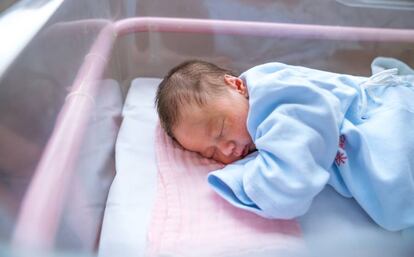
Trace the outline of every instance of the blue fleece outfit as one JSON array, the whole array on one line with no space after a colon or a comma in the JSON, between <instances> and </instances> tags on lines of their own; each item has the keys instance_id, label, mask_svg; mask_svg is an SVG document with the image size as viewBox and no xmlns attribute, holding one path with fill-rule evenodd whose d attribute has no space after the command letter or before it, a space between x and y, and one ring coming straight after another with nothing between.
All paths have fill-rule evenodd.
<instances>
[{"instance_id":1,"label":"blue fleece outfit","mask_svg":"<svg viewBox=\"0 0 414 257\"><path fill-rule=\"evenodd\" d=\"M400 230L414 226L414 71L402 62L388 58L377 58L372 65L374 75L370 78L339 74L279 63L270 63L254 67L241 75L248 88L250 107L247 122L247 128L258 150L245 158L209 174L208 181L214 190L233 205L268 218L290 219L305 214L314 198L328 183L345 197L353 197L372 218L376 223L389 230Z\"/></svg>"}]
</instances>

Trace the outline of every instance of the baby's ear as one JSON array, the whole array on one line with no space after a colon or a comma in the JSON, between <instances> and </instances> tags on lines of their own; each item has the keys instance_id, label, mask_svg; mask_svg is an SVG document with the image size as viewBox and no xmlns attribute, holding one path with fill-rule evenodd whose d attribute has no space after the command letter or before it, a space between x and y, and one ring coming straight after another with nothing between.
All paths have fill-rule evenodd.
<instances>
[{"instance_id":1,"label":"baby's ear","mask_svg":"<svg viewBox=\"0 0 414 257\"><path fill-rule=\"evenodd\" d=\"M231 88L235 90L241 94L246 97L248 97L247 87L246 86L243 80L237 77L231 75L225 74L224 79L225 84Z\"/></svg>"}]
</instances>

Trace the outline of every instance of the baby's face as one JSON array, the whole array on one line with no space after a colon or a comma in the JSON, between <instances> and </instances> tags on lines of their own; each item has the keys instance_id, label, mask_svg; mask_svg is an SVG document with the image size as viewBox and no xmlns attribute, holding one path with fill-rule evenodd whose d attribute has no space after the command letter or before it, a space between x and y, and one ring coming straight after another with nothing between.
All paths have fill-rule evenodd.
<instances>
[{"instance_id":1,"label":"baby's face","mask_svg":"<svg viewBox=\"0 0 414 257\"><path fill-rule=\"evenodd\" d=\"M231 81L225 83L233 83L235 87L229 87L229 94L218 99L215 99L203 107L195 106L190 106L186 108L179 123L172 131L176 139L182 146L188 150L200 153L203 156L227 164L233 162L242 158L255 149L254 144L247 130L246 124L248 111L248 107L247 90L240 79L231 76Z\"/></svg>"}]
</instances>

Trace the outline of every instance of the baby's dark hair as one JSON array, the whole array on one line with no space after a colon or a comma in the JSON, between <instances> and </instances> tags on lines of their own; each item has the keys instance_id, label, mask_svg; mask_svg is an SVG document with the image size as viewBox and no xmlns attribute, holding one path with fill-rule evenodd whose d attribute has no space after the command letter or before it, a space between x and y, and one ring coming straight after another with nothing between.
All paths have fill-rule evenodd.
<instances>
[{"instance_id":1,"label":"baby's dark hair","mask_svg":"<svg viewBox=\"0 0 414 257\"><path fill-rule=\"evenodd\" d=\"M190 104L196 104L202 108L206 103L210 97L216 97L224 94L226 88L224 82L224 75L229 75L236 76L233 72L219 67L214 64L208 62L197 60L191 60L182 63L170 70L159 85L156 96L155 102L161 125L170 137L174 137L172 130L179 121L182 109Z\"/></svg>"}]
</instances>

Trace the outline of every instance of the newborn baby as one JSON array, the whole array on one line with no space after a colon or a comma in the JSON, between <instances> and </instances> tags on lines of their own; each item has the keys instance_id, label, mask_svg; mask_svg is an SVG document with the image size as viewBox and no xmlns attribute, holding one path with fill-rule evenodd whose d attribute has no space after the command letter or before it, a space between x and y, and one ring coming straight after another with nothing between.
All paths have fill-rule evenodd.
<instances>
[{"instance_id":1,"label":"newborn baby","mask_svg":"<svg viewBox=\"0 0 414 257\"><path fill-rule=\"evenodd\" d=\"M229 165L208 175L208 181L216 192L235 206L258 214L264 217L288 219L303 215L308 209L314 197L329 183L344 197L354 197L366 212L380 225L389 230L401 230L414 226L414 71L402 62L388 58L378 58L373 62L374 74L371 78L334 73L278 63L268 63L251 68L239 76L230 71L204 61L188 61L172 69L165 77L158 88L156 103L161 124L165 131L184 148Z\"/></svg>"}]
</instances>

